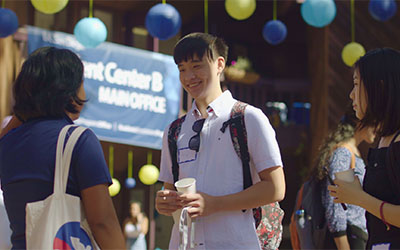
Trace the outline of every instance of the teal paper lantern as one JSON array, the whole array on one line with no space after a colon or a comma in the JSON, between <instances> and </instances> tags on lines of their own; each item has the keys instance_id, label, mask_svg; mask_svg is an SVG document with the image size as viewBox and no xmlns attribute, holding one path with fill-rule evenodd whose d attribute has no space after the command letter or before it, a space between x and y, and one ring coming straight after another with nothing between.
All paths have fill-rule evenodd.
<instances>
[{"instance_id":1,"label":"teal paper lantern","mask_svg":"<svg viewBox=\"0 0 400 250\"><path fill-rule=\"evenodd\" d=\"M331 23L334 19L336 15L336 6L334 0L306 0L301 7L301 14L305 22L310 25L314 27L321 28Z\"/></svg>"},{"instance_id":2,"label":"teal paper lantern","mask_svg":"<svg viewBox=\"0 0 400 250\"><path fill-rule=\"evenodd\" d=\"M84 18L79 21L76 25L74 29L74 34L77 40L84 46L88 48L92 48L96 47L101 43L105 41L107 36L107 29L103 22L100 19L92 17L93 18L87 17L89 18Z\"/></svg>"}]
</instances>

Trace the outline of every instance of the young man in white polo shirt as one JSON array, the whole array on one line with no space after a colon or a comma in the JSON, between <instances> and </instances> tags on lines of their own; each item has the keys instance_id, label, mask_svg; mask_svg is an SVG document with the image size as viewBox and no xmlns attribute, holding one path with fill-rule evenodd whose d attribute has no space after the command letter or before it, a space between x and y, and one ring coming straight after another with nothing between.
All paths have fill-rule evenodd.
<instances>
[{"instance_id":1,"label":"young man in white polo shirt","mask_svg":"<svg viewBox=\"0 0 400 250\"><path fill-rule=\"evenodd\" d=\"M261 110L249 105L245 109L245 121L250 158L250 166L254 184L243 191L243 174L241 160L235 152L229 131L224 133L220 130L224 122L230 119L231 109L236 101L229 91L222 92L220 84L220 76L223 72L227 58L228 48L223 40L212 35L201 33L192 33L181 39L177 44L174 51L174 58L180 72L180 80L183 87L194 99L192 107L188 112L182 125L177 142L179 173L179 179L191 177L196 179L197 194L179 194L175 191L171 157L168 146L168 127L164 132L159 181L164 181L164 190L158 191L156 199L156 208L159 213L171 216L174 211L183 207L190 207L188 211L191 217L196 219L194 249L261 249L255 230L252 208L277 201L281 201L284 197L285 191L285 183L280 154L274 131L270 124L268 119ZM172 231L169 249L178 249L179 243L179 226L175 224Z\"/></svg>"}]
</instances>

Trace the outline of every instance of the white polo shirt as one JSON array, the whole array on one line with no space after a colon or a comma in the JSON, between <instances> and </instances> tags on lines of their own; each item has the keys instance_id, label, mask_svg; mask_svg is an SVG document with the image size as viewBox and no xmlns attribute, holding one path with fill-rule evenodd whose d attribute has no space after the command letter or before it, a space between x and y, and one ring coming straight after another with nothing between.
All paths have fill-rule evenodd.
<instances>
[{"instance_id":1,"label":"white polo shirt","mask_svg":"<svg viewBox=\"0 0 400 250\"><path fill-rule=\"evenodd\" d=\"M182 125L177 144L178 151L179 173L179 179L190 177L196 178L196 190L214 196L221 196L236 193L243 190L243 179L242 164L233 147L230 134L229 126L223 134L220 130L223 123L229 119L231 110L236 101L228 90L210 104L208 110L209 114L204 123L200 136L200 148L198 154L188 148L189 139L196 134L192 129L193 122L201 118L194 102ZM260 249L251 209L245 211L247 212L237 211L221 212L202 217L196 219L195 238L195 249ZM276 140L275 133L267 118L260 109L247 105L245 112L245 122L248 138L248 144L251 161L250 166L253 178L253 183L259 181L258 172L274 166L282 166L281 158L278 144ZM163 182L173 184L172 164L168 147L168 126L164 131L159 180ZM178 225L174 224L170 241L169 249L178 249L179 243Z\"/></svg>"}]
</instances>

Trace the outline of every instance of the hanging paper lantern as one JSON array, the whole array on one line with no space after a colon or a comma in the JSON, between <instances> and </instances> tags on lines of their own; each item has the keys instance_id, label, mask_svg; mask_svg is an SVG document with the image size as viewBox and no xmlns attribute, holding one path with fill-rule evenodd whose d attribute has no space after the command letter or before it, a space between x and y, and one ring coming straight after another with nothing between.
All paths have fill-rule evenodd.
<instances>
[{"instance_id":1,"label":"hanging paper lantern","mask_svg":"<svg viewBox=\"0 0 400 250\"><path fill-rule=\"evenodd\" d=\"M119 181L117 179L113 178L112 179L112 185L109 186L109 193L111 197L112 197L118 194L120 190L121 186Z\"/></svg>"},{"instance_id":2,"label":"hanging paper lantern","mask_svg":"<svg viewBox=\"0 0 400 250\"><path fill-rule=\"evenodd\" d=\"M250 17L254 12L256 8L256 0L225 0L225 8L228 14L233 18L239 20L244 20Z\"/></svg>"},{"instance_id":3,"label":"hanging paper lantern","mask_svg":"<svg viewBox=\"0 0 400 250\"><path fill-rule=\"evenodd\" d=\"M336 6L334 0L306 0L301 6L301 14L306 23L312 26L319 28L326 26L332 22L336 15Z\"/></svg>"},{"instance_id":4,"label":"hanging paper lantern","mask_svg":"<svg viewBox=\"0 0 400 250\"><path fill-rule=\"evenodd\" d=\"M357 60L362 56L365 54L365 50L361 44L354 42L353 42L346 44L342 51L342 59L346 65L352 67Z\"/></svg>"},{"instance_id":5,"label":"hanging paper lantern","mask_svg":"<svg viewBox=\"0 0 400 250\"><path fill-rule=\"evenodd\" d=\"M17 30L18 26L18 19L15 13L11 10L7 8L0 8L0 37L4 38L12 34Z\"/></svg>"},{"instance_id":6,"label":"hanging paper lantern","mask_svg":"<svg viewBox=\"0 0 400 250\"><path fill-rule=\"evenodd\" d=\"M369 5L369 12L373 18L379 21L383 22L388 20L396 14L397 9L397 5L395 1L393 0L370 0Z\"/></svg>"},{"instance_id":7,"label":"hanging paper lantern","mask_svg":"<svg viewBox=\"0 0 400 250\"><path fill-rule=\"evenodd\" d=\"M147 165L142 166L138 173L140 181L143 183L147 185L151 185L155 183L158 179L159 175L159 171L157 167L151 164L147 164Z\"/></svg>"},{"instance_id":8,"label":"hanging paper lantern","mask_svg":"<svg viewBox=\"0 0 400 250\"><path fill-rule=\"evenodd\" d=\"M180 29L181 25L181 17L179 13L176 8L169 4L165 4L159 3L151 8L147 14L145 20L145 25L151 36L158 38L161 40L167 40L171 38L177 34Z\"/></svg>"},{"instance_id":9,"label":"hanging paper lantern","mask_svg":"<svg viewBox=\"0 0 400 250\"><path fill-rule=\"evenodd\" d=\"M287 29L284 23L278 20L269 20L264 26L262 33L265 40L269 43L273 45L276 45L284 41L287 35Z\"/></svg>"},{"instance_id":10,"label":"hanging paper lantern","mask_svg":"<svg viewBox=\"0 0 400 250\"><path fill-rule=\"evenodd\" d=\"M97 46L101 43L105 41L107 36L107 29L103 22L100 19L87 17L80 20L76 25L74 29L74 34L77 40L84 46L88 48L93 48Z\"/></svg>"},{"instance_id":11,"label":"hanging paper lantern","mask_svg":"<svg viewBox=\"0 0 400 250\"><path fill-rule=\"evenodd\" d=\"M136 186L136 182L134 178L128 178L125 180L125 184L126 188L131 189L135 187Z\"/></svg>"},{"instance_id":12,"label":"hanging paper lantern","mask_svg":"<svg viewBox=\"0 0 400 250\"><path fill-rule=\"evenodd\" d=\"M69 0L31 0L31 2L35 9L43 13L48 14L53 14L58 12L62 10L67 5L68 1Z\"/></svg>"}]
</instances>

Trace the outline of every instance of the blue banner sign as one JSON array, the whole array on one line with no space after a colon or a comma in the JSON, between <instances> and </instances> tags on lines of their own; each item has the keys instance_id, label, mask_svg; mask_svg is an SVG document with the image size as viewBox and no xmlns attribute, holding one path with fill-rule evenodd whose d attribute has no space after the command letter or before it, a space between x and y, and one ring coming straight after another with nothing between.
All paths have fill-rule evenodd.
<instances>
[{"instance_id":1,"label":"blue banner sign","mask_svg":"<svg viewBox=\"0 0 400 250\"><path fill-rule=\"evenodd\" d=\"M85 66L84 85L88 101L76 123L92 129L101 140L150 148L161 149L162 145L162 135L165 127L172 121L178 117L180 97L180 89L179 72L171 56L106 42L93 49L85 48L77 41L73 35L60 32L50 31L28 26L28 47L29 53L43 46L52 46L70 49L79 55Z\"/></svg>"}]
</instances>

